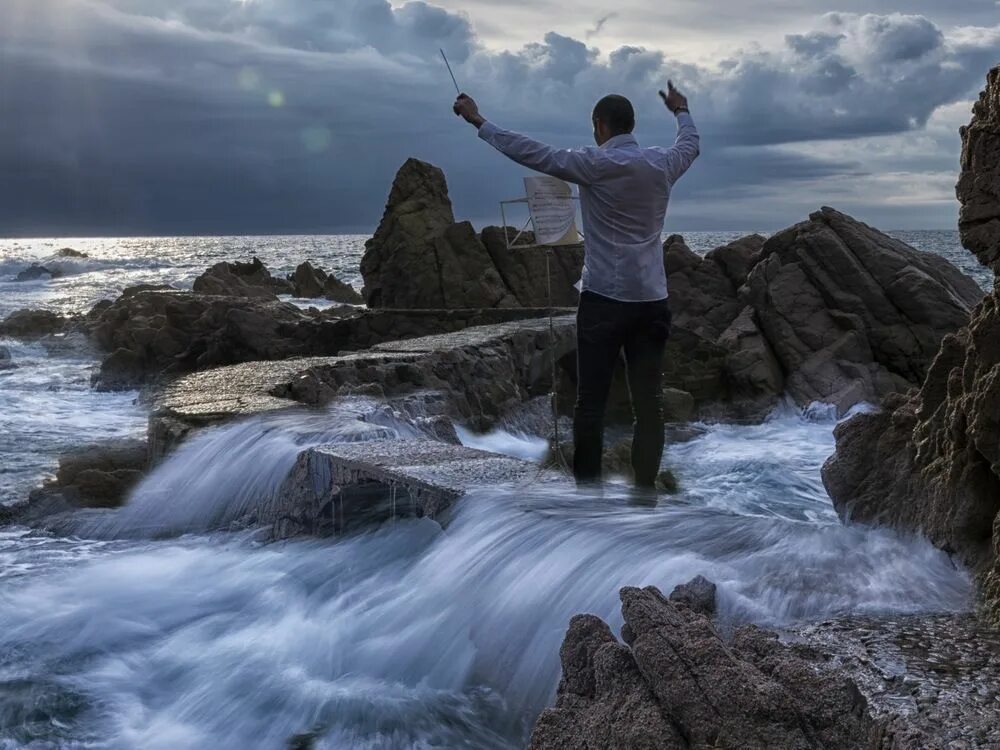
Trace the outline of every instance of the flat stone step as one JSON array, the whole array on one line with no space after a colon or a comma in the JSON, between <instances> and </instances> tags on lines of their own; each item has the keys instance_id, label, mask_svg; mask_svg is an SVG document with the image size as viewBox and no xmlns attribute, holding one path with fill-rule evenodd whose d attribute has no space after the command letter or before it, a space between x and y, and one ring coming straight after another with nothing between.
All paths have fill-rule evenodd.
<instances>
[{"instance_id":1,"label":"flat stone step","mask_svg":"<svg viewBox=\"0 0 1000 750\"><path fill-rule=\"evenodd\" d=\"M564 475L524 460L431 440L395 440L387 441L325 445L303 451L272 505L268 506L259 521L272 526L272 539L281 539L304 534L324 536L364 523L378 523L391 517L408 516L440 518L455 502L469 491L479 488L542 482L549 484L570 483Z\"/></svg>"}]
</instances>

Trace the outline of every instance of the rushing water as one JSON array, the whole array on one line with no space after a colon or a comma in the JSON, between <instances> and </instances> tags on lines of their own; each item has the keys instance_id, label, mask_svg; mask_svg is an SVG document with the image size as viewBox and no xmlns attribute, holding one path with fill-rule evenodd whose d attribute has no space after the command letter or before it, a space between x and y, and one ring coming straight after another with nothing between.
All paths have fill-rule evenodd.
<instances>
[{"instance_id":1,"label":"rushing water","mask_svg":"<svg viewBox=\"0 0 1000 750\"><path fill-rule=\"evenodd\" d=\"M346 538L259 545L251 532L223 531L272 495L302 448L322 443L419 434L404 420L361 403L323 411L265 415L203 432L168 458L135 492L128 506L79 529L84 538L63 538L0 527L0 748L279 749L295 734L313 733L317 748L521 747L533 717L552 698L559 676L558 649L570 616L587 611L620 625L616 590L623 585L654 584L665 589L701 573L718 582L723 621L779 624L848 615L962 611L970 602L969 576L926 542L887 531L840 525L819 480L819 467L833 449L833 419L820 408L804 414L786 408L758 426L707 426L700 438L669 446L665 460L679 478L680 492L649 508L615 487L599 496L526 485L485 489L461 501L445 529L430 521L403 518ZM0 242L0 279L67 244L92 254L59 280L0 284L0 316L19 306L79 311L137 281L185 284L211 262L256 254L279 273L308 257L355 283L362 238L159 239ZM133 394L99 394L87 387L95 355L68 342L54 350L5 340L19 368L0 372L0 504L15 501L52 469L59 451L100 438L143 433L146 415ZM537 461L545 449L538 437L499 431L484 436L459 430L465 444ZM957 258L954 233L926 233L923 242ZM688 236L690 244L702 251L733 238L737 233Z\"/></svg>"}]
</instances>

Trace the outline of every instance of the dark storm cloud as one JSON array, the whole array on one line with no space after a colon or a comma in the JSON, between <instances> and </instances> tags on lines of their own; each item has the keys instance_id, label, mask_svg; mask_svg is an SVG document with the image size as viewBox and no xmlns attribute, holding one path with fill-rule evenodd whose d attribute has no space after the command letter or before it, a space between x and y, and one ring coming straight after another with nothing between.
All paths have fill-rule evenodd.
<instances>
[{"instance_id":1,"label":"dark storm cloud","mask_svg":"<svg viewBox=\"0 0 1000 750\"><path fill-rule=\"evenodd\" d=\"M487 116L566 146L589 141L589 111L595 98L614 90L634 97L640 117L639 137L648 142L670 140L672 127L655 94L669 75L689 91L704 133L705 155L683 186L684 200L698 201L698 216L738 195L858 173L851 159L780 151L781 144L846 139L919 130L938 106L970 97L996 55L1000 29L970 27L947 32L920 16L827 14L777 48L737 51L712 69L668 59L660 51L624 46L604 56L583 42L554 32L516 51L493 52L480 45L469 18L418 1L393 7L384 0L5 0L0 7L0 163L5 176L0 193L0 233L147 232L251 232L368 229L377 221L393 170L411 154L445 167L459 214L493 220L497 200L517 193L522 170L501 160L448 112L453 92L436 50L445 46L462 85L478 96Z\"/></svg>"}]
</instances>

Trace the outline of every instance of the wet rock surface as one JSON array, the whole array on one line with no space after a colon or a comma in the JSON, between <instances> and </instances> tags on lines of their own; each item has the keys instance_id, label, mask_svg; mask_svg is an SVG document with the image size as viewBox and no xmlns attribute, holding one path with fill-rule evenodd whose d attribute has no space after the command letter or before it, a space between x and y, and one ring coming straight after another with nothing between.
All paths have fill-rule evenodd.
<instances>
[{"instance_id":1,"label":"wet rock surface","mask_svg":"<svg viewBox=\"0 0 1000 750\"><path fill-rule=\"evenodd\" d=\"M274 362L253 362L192 374L167 385L158 399L150 430L154 456L162 456L192 428L251 414L302 404L322 406L343 395L356 394L383 397L419 392L424 400L443 402L442 412L485 430L504 413L549 388L551 356L562 357L575 346L573 318L563 317L554 320L556 338L553 346L548 320L528 320L464 329L456 332L376 345L369 350L332 357L300 358Z\"/></svg>"},{"instance_id":2,"label":"wet rock surface","mask_svg":"<svg viewBox=\"0 0 1000 750\"><path fill-rule=\"evenodd\" d=\"M58 468L54 477L32 492L26 502L12 508L12 522L34 524L42 519L84 508L114 508L123 505L131 490L143 476L149 463L146 440L128 439L116 439L85 446L60 456Z\"/></svg>"},{"instance_id":3,"label":"wet rock surface","mask_svg":"<svg viewBox=\"0 0 1000 750\"><path fill-rule=\"evenodd\" d=\"M533 482L570 483L566 476L552 472L540 472L537 465L527 461L433 440L420 439L338 444L318 447L303 452L272 504L263 509L255 522L271 526L271 539L282 539L304 534L318 536L340 532L349 527L404 516L439 518L470 489Z\"/></svg>"},{"instance_id":4,"label":"wet rock surface","mask_svg":"<svg viewBox=\"0 0 1000 750\"><path fill-rule=\"evenodd\" d=\"M878 747L895 750L994 750L1000 746L1000 632L981 625L973 615L925 615L917 617L871 618L849 618L798 628L785 634L790 641L822 652L827 662L848 672L869 702L870 712L879 720Z\"/></svg>"},{"instance_id":5,"label":"wet rock surface","mask_svg":"<svg viewBox=\"0 0 1000 750\"><path fill-rule=\"evenodd\" d=\"M823 481L841 515L852 520L886 524L923 533L937 546L954 553L977 572L982 583L988 616L1000 623L1000 288L995 287L973 311L967 326L944 339L920 389L888 399L882 412L857 416L836 428L837 450L823 468ZM994 107L998 78L995 70L990 76L990 88L977 105L971 126L963 131L967 140L974 137L979 150L1000 146L1000 132ZM975 212L982 212L988 195L995 176L991 165L981 165L987 170L981 183L967 169L959 190L960 198L977 202ZM973 170L980 164L974 158L963 166ZM972 196L970 184L980 186ZM972 247L981 256L982 246ZM1000 212L1000 196L994 209Z\"/></svg>"},{"instance_id":6,"label":"wet rock surface","mask_svg":"<svg viewBox=\"0 0 1000 750\"><path fill-rule=\"evenodd\" d=\"M820 653L782 644L776 635L753 626L741 627L727 643L704 612L704 596L689 596L690 591L705 588L699 580L669 599L654 587L621 589L624 645L617 641L605 623L592 615L577 615L571 622L560 652L563 670L555 706L543 712L535 724L530 746L534 750L553 748L768 748L866 748L875 736L876 724L868 714L866 701L855 684L840 671L824 664Z\"/></svg>"}]
</instances>

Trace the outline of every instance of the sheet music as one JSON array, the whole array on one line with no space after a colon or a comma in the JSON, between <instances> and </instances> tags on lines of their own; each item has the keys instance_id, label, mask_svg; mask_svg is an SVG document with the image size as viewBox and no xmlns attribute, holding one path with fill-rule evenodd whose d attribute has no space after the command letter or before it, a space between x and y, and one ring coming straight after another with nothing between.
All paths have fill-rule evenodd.
<instances>
[{"instance_id":1,"label":"sheet music","mask_svg":"<svg viewBox=\"0 0 1000 750\"><path fill-rule=\"evenodd\" d=\"M534 227L537 244L546 245L574 244L579 242L579 235L575 226L576 207L571 188L565 181L549 176L530 176L524 178L529 210Z\"/></svg>"}]
</instances>

